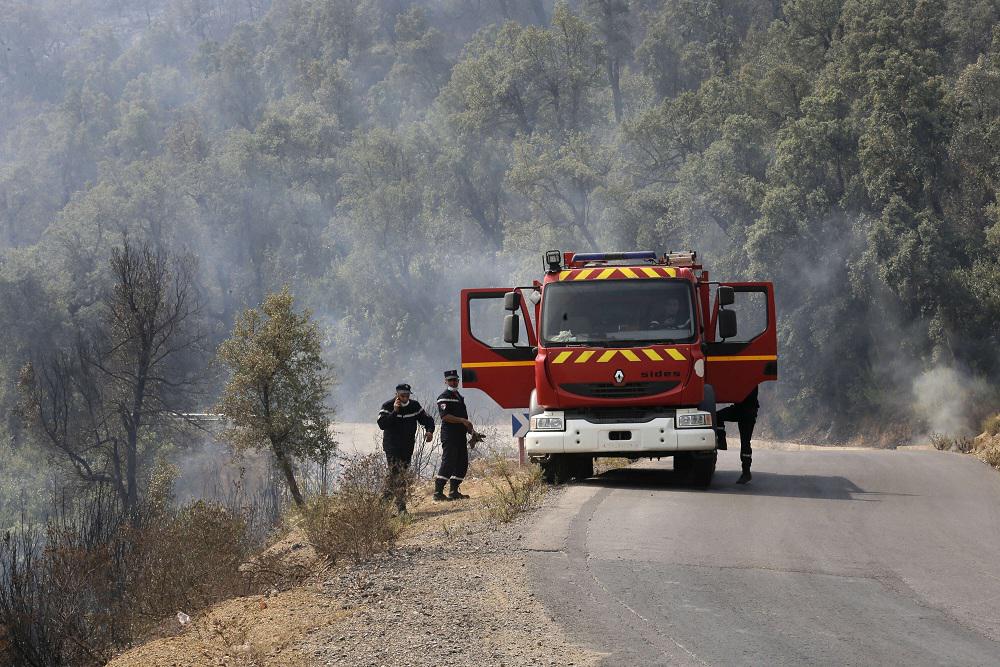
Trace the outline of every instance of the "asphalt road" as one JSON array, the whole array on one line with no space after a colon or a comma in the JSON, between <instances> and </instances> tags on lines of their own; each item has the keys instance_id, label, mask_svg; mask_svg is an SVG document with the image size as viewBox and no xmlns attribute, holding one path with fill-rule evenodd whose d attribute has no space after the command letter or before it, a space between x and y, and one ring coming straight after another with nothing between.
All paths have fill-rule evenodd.
<instances>
[{"instance_id":1,"label":"asphalt road","mask_svg":"<svg viewBox=\"0 0 1000 667\"><path fill-rule=\"evenodd\" d=\"M554 495L525 539L534 588L548 610L576 641L606 654L606 665L1000 665L1000 473L968 456L930 451L885 451L833 449L816 451L755 451L754 481L746 487L737 486L738 452L724 452L711 490L688 489L673 474L670 461L614 471Z\"/></svg>"}]
</instances>

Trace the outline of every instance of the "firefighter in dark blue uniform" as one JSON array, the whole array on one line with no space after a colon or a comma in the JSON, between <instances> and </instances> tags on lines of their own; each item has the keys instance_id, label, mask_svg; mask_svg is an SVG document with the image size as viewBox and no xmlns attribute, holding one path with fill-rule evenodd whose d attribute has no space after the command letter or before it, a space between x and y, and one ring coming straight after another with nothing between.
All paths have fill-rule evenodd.
<instances>
[{"instance_id":1,"label":"firefighter in dark blue uniform","mask_svg":"<svg viewBox=\"0 0 1000 667\"><path fill-rule=\"evenodd\" d=\"M474 433L473 423L469 420L463 396L458 392L459 378L457 370L448 370L444 374L447 389L437 397L437 404L442 423L441 435L442 451L441 465L435 481L435 491L432 499L439 501L467 499L467 495L460 493L459 488L468 470L468 434ZM446 496L443 491L446 483L450 483L450 493Z\"/></svg>"},{"instance_id":2,"label":"firefighter in dark blue uniform","mask_svg":"<svg viewBox=\"0 0 1000 667\"><path fill-rule=\"evenodd\" d=\"M742 474L736 483L745 484L751 480L752 447L751 440L759 409L758 390L756 386L751 393L742 401L729 406L717 412L717 421L722 428L717 431L717 436L720 440L720 445L724 445L726 436L724 425L726 421L737 423L740 436L741 446L740 455L742 466Z\"/></svg>"},{"instance_id":3,"label":"firefighter in dark blue uniform","mask_svg":"<svg viewBox=\"0 0 1000 667\"><path fill-rule=\"evenodd\" d=\"M418 401L411 399L411 386L403 383L396 386L396 397L382 404L377 421L378 426L383 432L383 449L385 453L388 469L386 496L394 499L398 510L402 513L406 511L407 480L406 476L413 454L415 443L415 437L418 424L425 428L425 442L432 442L435 425L434 419L426 413Z\"/></svg>"}]
</instances>

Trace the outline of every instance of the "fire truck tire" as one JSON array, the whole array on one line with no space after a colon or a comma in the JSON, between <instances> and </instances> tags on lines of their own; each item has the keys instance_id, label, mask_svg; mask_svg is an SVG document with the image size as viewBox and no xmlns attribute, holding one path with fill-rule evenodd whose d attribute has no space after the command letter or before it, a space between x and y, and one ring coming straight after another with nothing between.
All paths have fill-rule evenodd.
<instances>
[{"instance_id":1,"label":"fire truck tire","mask_svg":"<svg viewBox=\"0 0 1000 667\"><path fill-rule=\"evenodd\" d=\"M675 454L673 464L675 472L679 475L688 475L692 469L693 459L691 452L680 452Z\"/></svg>"},{"instance_id":2,"label":"fire truck tire","mask_svg":"<svg viewBox=\"0 0 1000 667\"><path fill-rule=\"evenodd\" d=\"M579 455L573 463L573 477L580 481L586 480L594 475L594 460L592 456L586 455Z\"/></svg>"},{"instance_id":3,"label":"fire truck tire","mask_svg":"<svg viewBox=\"0 0 1000 667\"><path fill-rule=\"evenodd\" d=\"M565 483L569 481L571 474L569 456L557 454L553 454L541 463L544 481L549 484L557 485Z\"/></svg>"},{"instance_id":4,"label":"fire truck tire","mask_svg":"<svg viewBox=\"0 0 1000 667\"><path fill-rule=\"evenodd\" d=\"M706 455L694 456L692 461L691 474L692 484L698 488L709 488L716 468L717 458L717 452L713 451Z\"/></svg>"}]
</instances>

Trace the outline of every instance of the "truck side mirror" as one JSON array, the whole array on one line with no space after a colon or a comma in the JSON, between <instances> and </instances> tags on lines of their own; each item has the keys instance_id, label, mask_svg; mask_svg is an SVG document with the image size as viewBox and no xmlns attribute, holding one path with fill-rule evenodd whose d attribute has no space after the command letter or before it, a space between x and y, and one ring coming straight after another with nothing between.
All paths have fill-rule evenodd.
<instances>
[{"instance_id":1,"label":"truck side mirror","mask_svg":"<svg viewBox=\"0 0 1000 667\"><path fill-rule=\"evenodd\" d=\"M504 309L512 312L518 310L521 305L521 294L517 291L513 291L504 294Z\"/></svg>"},{"instance_id":2,"label":"truck side mirror","mask_svg":"<svg viewBox=\"0 0 1000 667\"><path fill-rule=\"evenodd\" d=\"M732 305L735 300L735 296L734 289L729 286L719 286L717 291L719 306L725 306Z\"/></svg>"},{"instance_id":3,"label":"truck side mirror","mask_svg":"<svg viewBox=\"0 0 1000 667\"><path fill-rule=\"evenodd\" d=\"M513 313L505 316L504 323L504 341L509 344L516 345L519 340L519 333L520 325L519 316Z\"/></svg>"},{"instance_id":4,"label":"truck side mirror","mask_svg":"<svg viewBox=\"0 0 1000 667\"><path fill-rule=\"evenodd\" d=\"M735 311L729 310L719 310L718 315L719 335L723 340L736 337L737 333L737 319Z\"/></svg>"}]
</instances>

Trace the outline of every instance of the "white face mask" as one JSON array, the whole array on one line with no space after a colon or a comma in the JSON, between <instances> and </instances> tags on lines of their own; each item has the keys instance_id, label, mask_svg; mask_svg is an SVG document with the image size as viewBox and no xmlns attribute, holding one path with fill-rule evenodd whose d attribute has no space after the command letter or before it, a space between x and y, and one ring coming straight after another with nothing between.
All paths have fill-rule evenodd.
<instances>
[{"instance_id":1,"label":"white face mask","mask_svg":"<svg viewBox=\"0 0 1000 667\"><path fill-rule=\"evenodd\" d=\"M446 385L446 388L450 391L457 392L459 388L458 385L454 386L448 385Z\"/></svg>"}]
</instances>

